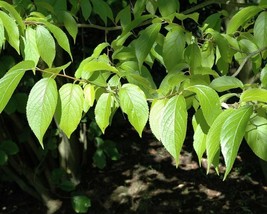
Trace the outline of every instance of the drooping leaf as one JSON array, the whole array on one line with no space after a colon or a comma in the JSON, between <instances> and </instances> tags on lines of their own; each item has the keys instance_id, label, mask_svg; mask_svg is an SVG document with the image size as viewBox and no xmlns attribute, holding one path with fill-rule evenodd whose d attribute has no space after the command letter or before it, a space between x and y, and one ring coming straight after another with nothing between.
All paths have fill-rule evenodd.
<instances>
[{"instance_id":1,"label":"drooping leaf","mask_svg":"<svg viewBox=\"0 0 267 214\"><path fill-rule=\"evenodd\" d=\"M19 36L20 36L18 27L13 18L12 18L2 11L0 11L0 18L2 21L7 34L7 40L12 47L18 52L16 53L20 53L19 47L20 43Z\"/></svg>"},{"instance_id":2,"label":"drooping leaf","mask_svg":"<svg viewBox=\"0 0 267 214\"><path fill-rule=\"evenodd\" d=\"M21 32L23 32L25 28L25 25L21 16L18 12L13 6L13 5L10 4L4 1L0 1L0 7L3 8L8 11L11 16L15 19L20 28Z\"/></svg>"},{"instance_id":3,"label":"drooping leaf","mask_svg":"<svg viewBox=\"0 0 267 214\"><path fill-rule=\"evenodd\" d=\"M152 24L144 30L141 32L140 37L136 40L134 42L135 52L139 67L140 68L151 50L152 47L158 35L161 25L160 23L155 23L153 24Z\"/></svg>"},{"instance_id":4,"label":"drooping leaf","mask_svg":"<svg viewBox=\"0 0 267 214\"><path fill-rule=\"evenodd\" d=\"M267 161L267 119L263 117L257 116L252 118L247 127L246 132L245 138L248 144L254 153L260 158L266 161Z\"/></svg>"},{"instance_id":5,"label":"drooping leaf","mask_svg":"<svg viewBox=\"0 0 267 214\"><path fill-rule=\"evenodd\" d=\"M211 82L210 87L211 87L215 90L219 92L228 91L226 90L237 88L243 88L243 83L238 79L234 77L230 76L222 76L217 78L216 78Z\"/></svg>"},{"instance_id":6,"label":"drooping leaf","mask_svg":"<svg viewBox=\"0 0 267 214\"><path fill-rule=\"evenodd\" d=\"M227 29L227 34L231 34L238 30L239 27L241 27L247 22L251 19L257 14L261 11L262 11L262 8L258 6L250 6L246 7L237 12L232 18L228 24Z\"/></svg>"},{"instance_id":7,"label":"drooping leaf","mask_svg":"<svg viewBox=\"0 0 267 214\"><path fill-rule=\"evenodd\" d=\"M120 21L121 26L124 28L131 22L131 11L130 11L131 9L129 5L127 6L118 13L115 20L117 24L118 21Z\"/></svg>"},{"instance_id":8,"label":"drooping leaf","mask_svg":"<svg viewBox=\"0 0 267 214\"><path fill-rule=\"evenodd\" d=\"M45 21L41 21L45 24L45 26L48 28L55 38L60 47L64 49L69 55L72 60L72 55L71 53L69 41L67 36L64 32L63 30L62 30L58 27L57 26Z\"/></svg>"},{"instance_id":9,"label":"drooping leaf","mask_svg":"<svg viewBox=\"0 0 267 214\"><path fill-rule=\"evenodd\" d=\"M25 60L31 60L35 63L35 67L37 65L39 60L40 56L37 46L36 35L36 30L30 27L29 26L26 30L25 34L25 38L24 53Z\"/></svg>"},{"instance_id":10,"label":"drooping leaf","mask_svg":"<svg viewBox=\"0 0 267 214\"><path fill-rule=\"evenodd\" d=\"M218 152L220 148L220 137L222 129L222 127L225 121L234 111L234 109L229 108L222 112L215 120L209 130L206 139L206 148L208 163L208 169L209 169L214 160L214 158Z\"/></svg>"},{"instance_id":11,"label":"drooping leaf","mask_svg":"<svg viewBox=\"0 0 267 214\"><path fill-rule=\"evenodd\" d=\"M73 39L73 40L75 44L77 33L78 35L78 26L75 20L72 15L69 12L63 11L61 12L60 13L60 18L63 22L66 29Z\"/></svg>"},{"instance_id":12,"label":"drooping leaf","mask_svg":"<svg viewBox=\"0 0 267 214\"><path fill-rule=\"evenodd\" d=\"M95 89L94 85L90 84L87 84L84 88L84 102L83 111L86 112L90 109L89 108L93 106L95 99Z\"/></svg>"},{"instance_id":13,"label":"drooping leaf","mask_svg":"<svg viewBox=\"0 0 267 214\"><path fill-rule=\"evenodd\" d=\"M65 72L65 69L72 63L70 62L67 63L61 66L57 67L53 67L44 69L43 72L43 77L46 77L55 78L57 75L58 74L62 71Z\"/></svg>"},{"instance_id":14,"label":"drooping leaf","mask_svg":"<svg viewBox=\"0 0 267 214\"><path fill-rule=\"evenodd\" d=\"M168 99L162 99L158 100L154 100L152 103L149 117L149 121L150 127L152 132L158 140L161 140L161 134L162 118L164 110L167 100Z\"/></svg>"},{"instance_id":15,"label":"drooping leaf","mask_svg":"<svg viewBox=\"0 0 267 214\"><path fill-rule=\"evenodd\" d=\"M133 9L133 12L135 19L139 17L140 17L144 10L146 5L147 0L138 0L140 1L136 1Z\"/></svg>"},{"instance_id":16,"label":"drooping leaf","mask_svg":"<svg viewBox=\"0 0 267 214\"><path fill-rule=\"evenodd\" d=\"M211 88L207 86L203 85L195 85L187 88L185 89L196 93L199 103L203 112L203 114L209 126L211 126L214 121L216 118L221 112L220 102L218 94Z\"/></svg>"},{"instance_id":17,"label":"drooping leaf","mask_svg":"<svg viewBox=\"0 0 267 214\"><path fill-rule=\"evenodd\" d=\"M142 132L147 122L149 113L148 110L148 106L144 92L137 86L129 83L123 85L119 92L120 106L123 112L126 113L130 122L139 134L140 138L142 134Z\"/></svg>"},{"instance_id":18,"label":"drooping leaf","mask_svg":"<svg viewBox=\"0 0 267 214\"><path fill-rule=\"evenodd\" d=\"M194 74L194 70L198 67L200 67L202 62L201 53L199 46L195 43L194 43L187 46L184 52L184 58L185 60L188 64L190 68L190 73L193 74Z\"/></svg>"},{"instance_id":19,"label":"drooping leaf","mask_svg":"<svg viewBox=\"0 0 267 214\"><path fill-rule=\"evenodd\" d=\"M103 93L99 98L97 101L97 103L95 109L95 118L96 122L100 128L103 134L105 131L105 130L109 124L110 120L112 103L112 97L111 93Z\"/></svg>"},{"instance_id":20,"label":"drooping leaf","mask_svg":"<svg viewBox=\"0 0 267 214\"><path fill-rule=\"evenodd\" d=\"M52 67L52 64L55 58L56 52L56 47L54 39L50 33L46 28L41 25L38 25L36 28L36 40L38 51L41 57L48 66L49 68Z\"/></svg>"},{"instance_id":21,"label":"drooping leaf","mask_svg":"<svg viewBox=\"0 0 267 214\"><path fill-rule=\"evenodd\" d=\"M43 78L34 85L30 92L26 108L26 114L29 125L37 138L42 147L44 147L43 142L43 137L53 118L56 109L58 96L58 92L56 83L54 79L50 78Z\"/></svg>"},{"instance_id":22,"label":"drooping leaf","mask_svg":"<svg viewBox=\"0 0 267 214\"><path fill-rule=\"evenodd\" d=\"M26 70L34 69L34 62L32 61L23 61L19 63L11 68L0 80L0 92L1 90L0 97L0 113L1 113L10 99L13 93L18 85Z\"/></svg>"},{"instance_id":23,"label":"drooping leaf","mask_svg":"<svg viewBox=\"0 0 267 214\"><path fill-rule=\"evenodd\" d=\"M210 42L208 41L204 43L201 48L201 55L202 59L206 59L204 60L202 60L202 66L205 67L212 68L214 66L215 58L214 51L214 47L212 42Z\"/></svg>"},{"instance_id":24,"label":"drooping leaf","mask_svg":"<svg viewBox=\"0 0 267 214\"><path fill-rule=\"evenodd\" d=\"M267 91L266 89L256 88L253 88L249 89L245 91L241 94L240 99L241 102L258 101L263 102L267 102Z\"/></svg>"},{"instance_id":25,"label":"drooping leaf","mask_svg":"<svg viewBox=\"0 0 267 214\"><path fill-rule=\"evenodd\" d=\"M90 16L92 11L92 7L90 1L88 0L82 0L80 1L82 14L85 20L87 21Z\"/></svg>"},{"instance_id":26,"label":"drooping leaf","mask_svg":"<svg viewBox=\"0 0 267 214\"><path fill-rule=\"evenodd\" d=\"M265 26L267 25L267 12L265 11L264 11L260 13L260 14L257 18L255 22L253 31L254 33L255 39L259 48L263 48L267 46L267 30Z\"/></svg>"},{"instance_id":27,"label":"drooping leaf","mask_svg":"<svg viewBox=\"0 0 267 214\"><path fill-rule=\"evenodd\" d=\"M84 96L82 88L79 85L68 83L62 86L59 91L59 97L60 99L57 107L55 116L60 128L66 135L69 139L73 132L77 127L82 117Z\"/></svg>"},{"instance_id":28,"label":"drooping leaf","mask_svg":"<svg viewBox=\"0 0 267 214\"><path fill-rule=\"evenodd\" d=\"M223 124L220 136L221 146L221 150L225 161L226 169L224 176L224 180L226 178L230 171L233 165L237 155L240 145L245 134L246 129L249 119L253 112L253 110L251 106L245 106L238 109L231 113L229 117L227 118Z\"/></svg>"},{"instance_id":29,"label":"drooping leaf","mask_svg":"<svg viewBox=\"0 0 267 214\"><path fill-rule=\"evenodd\" d=\"M199 125L194 117L193 120L194 134L193 139L194 139L193 143L193 147L197 155L199 163L199 165L201 165L201 161L204 153L206 149L206 137L207 135L203 132L202 127L200 124Z\"/></svg>"},{"instance_id":30,"label":"drooping leaf","mask_svg":"<svg viewBox=\"0 0 267 214\"><path fill-rule=\"evenodd\" d=\"M177 65L178 64L180 63L183 58L183 53L185 45L185 38L184 34L181 29L177 28L172 29L174 30L169 31L164 39L162 54L163 60L166 67L168 71L169 72L173 71Z\"/></svg>"},{"instance_id":31,"label":"drooping leaf","mask_svg":"<svg viewBox=\"0 0 267 214\"><path fill-rule=\"evenodd\" d=\"M183 143L185 139L187 126L187 116L186 103L184 97L181 95L177 95L168 100L168 101L166 105L162 116L161 135L161 140L163 144L166 149L172 156L175 160L176 164L176 166L178 166L180 153Z\"/></svg>"},{"instance_id":32,"label":"drooping leaf","mask_svg":"<svg viewBox=\"0 0 267 214\"><path fill-rule=\"evenodd\" d=\"M105 1L101 0L91 0L93 7L93 11L100 16L100 17L106 26L107 24L107 18L110 18L108 19L113 20L113 13L110 7Z\"/></svg>"}]
</instances>

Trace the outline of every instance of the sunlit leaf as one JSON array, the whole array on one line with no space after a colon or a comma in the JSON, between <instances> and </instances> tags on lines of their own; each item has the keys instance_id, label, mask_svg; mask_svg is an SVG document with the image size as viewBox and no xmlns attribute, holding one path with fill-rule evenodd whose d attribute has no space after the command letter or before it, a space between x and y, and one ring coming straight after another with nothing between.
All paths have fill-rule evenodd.
<instances>
[{"instance_id":1,"label":"sunlit leaf","mask_svg":"<svg viewBox=\"0 0 267 214\"><path fill-rule=\"evenodd\" d=\"M24 53L25 60L30 60L34 61L35 65L35 67L38 63L40 56L37 46L36 37L36 30L30 27L29 26L26 30L25 34L25 38Z\"/></svg>"},{"instance_id":2,"label":"sunlit leaf","mask_svg":"<svg viewBox=\"0 0 267 214\"><path fill-rule=\"evenodd\" d=\"M87 84L84 88L84 102L83 111L86 112L90 109L89 108L93 106L95 99L95 89L94 85L90 84Z\"/></svg>"},{"instance_id":3,"label":"sunlit leaf","mask_svg":"<svg viewBox=\"0 0 267 214\"><path fill-rule=\"evenodd\" d=\"M199 46L195 43L188 45L184 51L184 58L185 60L188 64L190 68L190 72L193 74L194 74L194 70L198 67L200 67L202 62L201 53Z\"/></svg>"},{"instance_id":4,"label":"sunlit leaf","mask_svg":"<svg viewBox=\"0 0 267 214\"><path fill-rule=\"evenodd\" d=\"M267 119L263 117L257 116L252 118L247 127L246 132L245 138L248 144L254 153L260 158L266 161L267 161Z\"/></svg>"},{"instance_id":5,"label":"sunlit leaf","mask_svg":"<svg viewBox=\"0 0 267 214\"><path fill-rule=\"evenodd\" d=\"M178 95L173 97L167 102L162 116L161 135L161 140L163 144L166 149L172 156L175 160L176 164L176 166L178 166L180 153L183 143L185 139L187 126L187 116L186 103L184 98L182 95Z\"/></svg>"},{"instance_id":6,"label":"sunlit leaf","mask_svg":"<svg viewBox=\"0 0 267 214\"><path fill-rule=\"evenodd\" d=\"M265 26L267 25L267 12L265 11L264 11L260 13L260 14L257 18L255 22L254 29L254 35L257 43L259 47L259 48L263 48L267 46L267 30Z\"/></svg>"},{"instance_id":7,"label":"sunlit leaf","mask_svg":"<svg viewBox=\"0 0 267 214\"><path fill-rule=\"evenodd\" d=\"M218 94L211 88L207 86L203 85L194 85L196 86L192 86L185 89L196 93L199 103L203 112L203 114L208 124L210 127L216 118L221 112L220 102Z\"/></svg>"},{"instance_id":8,"label":"sunlit leaf","mask_svg":"<svg viewBox=\"0 0 267 214\"><path fill-rule=\"evenodd\" d=\"M79 85L68 83L62 86L59 91L59 97L60 99L57 107L56 114L56 121L58 122L59 126L61 129L67 136L69 139L73 132L77 127L82 117L84 96L82 88Z\"/></svg>"},{"instance_id":9,"label":"sunlit leaf","mask_svg":"<svg viewBox=\"0 0 267 214\"><path fill-rule=\"evenodd\" d=\"M254 101L267 102L267 91L266 89L256 88L252 88L250 89L249 89L243 92L240 97L240 101L245 102Z\"/></svg>"},{"instance_id":10,"label":"sunlit leaf","mask_svg":"<svg viewBox=\"0 0 267 214\"><path fill-rule=\"evenodd\" d=\"M120 106L123 112L127 114L129 120L138 133L141 138L142 132L147 122L149 114L148 110L148 106L144 92L137 86L129 83L123 85L119 92Z\"/></svg>"},{"instance_id":11,"label":"sunlit leaf","mask_svg":"<svg viewBox=\"0 0 267 214\"><path fill-rule=\"evenodd\" d=\"M232 168L233 165L237 155L237 153L243 138L245 134L246 128L250 117L253 112L253 108L250 106L245 106L238 109L231 113L229 117L227 118L223 124L220 136L221 146L221 150L225 161L226 169L224 176L224 180L226 178Z\"/></svg>"},{"instance_id":12,"label":"sunlit leaf","mask_svg":"<svg viewBox=\"0 0 267 214\"><path fill-rule=\"evenodd\" d=\"M164 110L166 103L169 100L165 99L161 99L159 100L154 100L152 103L150 111L149 120L150 127L152 132L158 140L161 140L161 134L162 118Z\"/></svg>"},{"instance_id":13,"label":"sunlit leaf","mask_svg":"<svg viewBox=\"0 0 267 214\"><path fill-rule=\"evenodd\" d=\"M52 67L52 64L55 58L56 52L56 47L54 39L50 33L46 28L41 25L38 25L36 28L36 40L38 51L41 57L48 66L48 67Z\"/></svg>"},{"instance_id":14,"label":"sunlit leaf","mask_svg":"<svg viewBox=\"0 0 267 214\"><path fill-rule=\"evenodd\" d=\"M18 52L16 53L20 53L19 47L20 43L19 36L20 36L18 27L13 18L12 18L2 11L0 11L0 19L1 19L7 34L7 40L12 47Z\"/></svg>"},{"instance_id":15,"label":"sunlit leaf","mask_svg":"<svg viewBox=\"0 0 267 214\"><path fill-rule=\"evenodd\" d=\"M44 147L43 142L43 137L53 118L56 109L58 96L58 92L56 83L54 79L50 78L43 78L34 85L30 92L26 108L26 114L29 125L37 138L42 147Z\"/></svg>"},{"instance_id":16,"label":"sunlit leaf","mask_svg":"<svg viewBox=\"0 0 267 214\"><path fill-rule=\"evenodd\" d=\"M95 118L96 122L100 128L103 134L105 131L105 130L109 124L110 120L112 103L112 97L111 93L103 93L99 98L97 101L97 103L95 109Z\"/></svg>"},{"instance_id":17,"label":"sunlit leaf","mask_svg":"<svg viewBox=\"0 0 267 214\"><path fill-rule=\"evenodd\" d=\"M33 61L23 61L19 63L11 68L0 80L0 92L1 90L0 97L0 113L1 113L10 99L13 93L18 85L26 70L30 70L35 68L34 63Z\"/></svg>"},{"instance_id":18,"label":"sunlit leaf","mask_svg":"<svg viewBox=\"0 0 267 214\"><path fill-rule=\"evenodd\" d=\"M136 40L134 42L135 52L139 67L140 68L151 50L152 47L158 35L161 25L160 23L155 23L153 24L152 24L144 30L141 32L140 37Z\"/></svg>"},{"instance_id":19,"label":"sunlit leaf","mask_svg":"<svg viewBox=\"0 0 267 214\"><path fill-rule=\"evenodd\" d=\"M230 108L224 111L219 115L218 116L213 123L208 132L206 140L206 148L208 163L208 170L213 162L214 158L218 152L220 148L220 137L222 129L222 127L226 119L233 113L234 109L230 109Z\"/></svg>"},{"instance_id":20,"label":"sunlit leaf","mask_svg":"<svg viewBox=\"0 0 267 214\"><path fill-rule=\"evenodd\" d=\"M262 8L258 6L249 6L242 9L235 14L230 21L227 26L227 34L231 34L238 30L239 27L241 27L247 22L251 19L257 14L261 11L262 11Z\"/></svg>"},{"instance_id":21,"label":"sunlit leaf","mask_svg":"<svg viewBox=\"0 0 267 214\"><path fill-rule=\"evenodd\" d=\"M219 92L226 91L230 89L239 88L243 88L243 83L238 79L234 77L230 76L222 76L217 78L216 78L211 82L210 87L211 87L217 91Z\"/></svg>"}]
</instances>

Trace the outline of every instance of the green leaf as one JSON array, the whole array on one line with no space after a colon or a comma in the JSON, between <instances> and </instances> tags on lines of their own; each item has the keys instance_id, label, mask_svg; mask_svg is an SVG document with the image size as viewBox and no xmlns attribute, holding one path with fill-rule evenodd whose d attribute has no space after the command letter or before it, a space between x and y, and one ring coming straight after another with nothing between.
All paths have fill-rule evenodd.
<instances>
[{"instance_id":1,"label":"green leaf","mask_svg":"<svg viewBox=\"0 0 267 214\"><path fill-rule=\"evenodd\" d=\"M220 102L218 94L211 88L207 86L203 85L196 85L192 86L185 89L193 92L196 93L199 103L203 112L203 114L209 126L211 126L214 121L216 118L221 112Z\"/></svg>"},{"instance_id":2,"label":"green leaf","mask_svg":"<svg viewBox=\"0 0 267 214\"><path fill-rule=\"evenodd\" d=\"M36 42L38 50L39 53L44 62L48 65L49 68L52 67L52 64L55 58L56 52L56 47L54 39L50 33L46 28L41 25L38 25L36 28Z\"/></svg>"},{"instance_id":3,"label":"green leaf","mask_svg":"<svg viewBox=\"0 0 267 214\"><path fill-rule=\"evenodd\" d=\"M225 162L226 166L226 170L224 176L224 181L225 179L229 173L233 165L236 158L237 154L239 148L245 133L246 129L249 119L253 112L253 108L250 106L244 106L234 111L225 121L222 127L220 138L221 144L221 149Z\"/></svg>"},{"instance_id":4,"label":"green leaf","mask_svg":"<svg viewBox=\"0 0 267 214\"><path fill-rule=\"evenodd\" d=\"M174 158L176 162L176 166L178 166L180 153L183 143L185 139L187 126L187 116L186 103L184 97L181 95L177 95L173 97L167 102L167 103L163 113L162 119L161 130L161 140L163 144L166 149Z\"/></svg>"},{"instance_id":5,"label":"green leaf","mask_svg":"<svg viewBox=\"0 0 267 214\"><path fill-rule=\"evenodd\" d=\"M88 0L82 0L80 1L82 14L85 20L86 22L90 16L92 11L92 7L90 1Z\"/></svg>"},{"instance_id":6,"label":"green leaf","mask_svg":"<svg viewBox=\"0 0 267 214\"><path fill-rule=\"evenodd\" d=\"M222 76L217 78L216 78L211 82L210 87L211 87L215 90L219 92L228 91L226 90L237 88L243 88L243 83L238 79L234 77L230 76Z\"/></svg>"},{"instance_id":7,"label":"green leaf","mask_svg":"<svg viewBox=\"0 0 267 214\"><path fill-rule=\"evenodd\" d=\"M5 38L5 31L3 23L1 19L0 20L0 48L1 50L4 44L6 39Z\"/></svg>"},{"instance_id":8,"label":"green leaf","mask_svg":"<svg viewBox=\"0 0 267 214\"><path fill-rule=\"evenodd\" d=\"M165 0L158 0L157 3L158 1L158 6L160 13L163 17L169 16L169 15L173 14L179 10L179 1L175 0L168 0L168 2L167 4Z\"/></svg>"},{"instance_id":9,"label":"green leaf","mask_svg":"<svg viewBox=\"0 0 267 214\"><path fill-rule=\"evenodd\" d=\"M82 117L83 107L84 98L83 95L83 91L82 89L79 85L68 83L62 86L59 91L60 102L58 104L55 116L60 128L66 135L69 139L73 132L77 127Z\"/></svg>"},{"instance_id":10,"label":"green leaf","mask_svg":"<svg viewBox=\"0 0 267 214\"><path fill-rule=\"evenodd\" d=\"M235 33L238 29L240 27L244 26L244 24L254 17L257 14L261 11L262 11L262 8L258 6L248 6L237 12L232 18L228 24L227 29L227 34L231 34Z\"/></svg>"},{"instance_id":11,"label":"green leaf","mask_svg":"<svg viewBox=\"0 0 267 214\"><path fill-rule=\"evenodd\" d=\"M184 52L184 58L186 62L187 62L190 67L190 73L193 74L194 74L194 70L198 67L200 67L202 62L201 53L199 46L196 44L194 43L187 46Z\"/></svg>"},{"instance_id":12,"label":"green leaf","mask_svg":"<svg viewBox=\"0 0 267 214\"><path fill-rule=\"evenodd\" d=\"M174 28L173 30L169 31L164 39L162 54L162 55L164 62L165 65L168 71L169 72L173 71L177 65L178 64L180 63L183 58L183 53L185 46L185 38L184 34L182 30L178 28Z\"/></svg>"},{"instance_id":13,"label":"green leaf","mask_svg":"<svg viewBox=\"0 0 267 214\"><path fill-rule=\"evenodd\" d=\"M9 12L11 16L15 19L20 28L21 32L23 32L25 28L25 25L21 16L14 7L14 6L4 1L0 1L0 7L3 8Z\"/></svg>"},{"instance_id":14,"label":"green leaf","mask_svg":"<svg viewBox=\"0 0 267 214\"><path fill-rule=\"evenodd\" d=\"M208 163L208 169L209 169L214 160L214 158L218 152L220 148L220 137L222 129L222 127L227 118L234 112L234 109L229 108L222 112L215 120L209 130L207 134L206 141L206 148Z\"/></svg>"},{"instance_id":15,"label":"green leaf","mask_svg":"<svg viewBox=\"0 0 267 214\"><path fill-rule=\"evenodd\" d=\"M32 61L22 61L10 69L0 80L0 92L1 90L0 97L0 113L1 113L10 99L13 93L18 85L26 70L29 70L34 68L34 62Z\"/></svg>"},{"instance_id":16,"label":"green leaf","mask_svg":"<svg viewBox=\"0 0 267 214\"><path fill-rule=\"evenodd\" d=\"M111 114L112 100L112 95L109 93L103 93L99 98L97 101L97 103L95 109L95 118L96 122L100 128L103 134L105 131L105 130L109 124Z\"/></svg>"},{"instance_id":17,"label":"green leaf","mask_svg":"<svg viewBox=\"0 0 267 214\"><path fill-rule=\"evenodd\" d=\"M72 15L68 12L66 11L62 11L60 14L60 18L63 22L66 29L73 39L73 40L75 44L77 33L78 35L78 26L75 20Z\"/></svg>"},{"instance_id":18,"label":"green leaf","mask_svg":"<svg viewBox=\"0 0 267 214\"><path fill-rule=\"evenodd\" d=\"M216 44L217 44L219 52L220 52L220 55L225 62L230 63L231 63L232 59L231 50L230 46L227 40L219 33L214 31L212 34Z\"/></svg>"},{"instance_id":19,"label":"green leaf","mask_svg":"<svg viewBox=\"0 0 267 214\"><path fill-rule=\"evenodd\" d=\"M260 13L260 14L257 18L255 22L253 31L254 33L255 39L259 48L263 48L267 46L267 30L265 26L267 25L267 12L265 11L264 11Z\"/></svg>"},{"instance_id":20,"label":"green leaf","mask_svg":"<svg viewBox=\"0 0 267 214\"><path fill-rule=\"evenodd\" d=\"M8 156L4 151L0 150L0 166L2 166L6 164L8 160Z\"/></svg>"},{"instance_id":21,"label":"green leaf","mask_svg":"<svg viewBox=\"0 0 267 214\"><path fill-rule=\"evenodd\" d=\"M37 65L39 60L40 56L37 46L36 37L36 30L35 30L30 27L29 26L26 30L25 34L25 38L24 53L25 60L31 60L35 63L35 67Z\"/></svg>"},{"instance_id":22,"label":"green leaf","mask_svg":"<svg viewBox=\"0 0 267 214\"><path fill-rule=\"evenodd\" d=\"M193 139L194 139L193 143L193 147L198 157L199 165L201 165L201 161L204 153L206 149L206 134L202 131L201 126L202 125L197 125L195 129Z\"/></svg>"},{"instance_id":23,"label":"green leaf","mask_svg":"<svg viewBox=\"0 0 267 214\"><path fill-rule=\"evenodd\" d=\"M72 63L70 62L67 63L61 66L57 67L53 67L44 69L43 76L44 77L48 77L55 78L57 75L58 74L62 71L64 72L67 67Z\"/></svg>"},{"instance_id":24,"label":"green leaf","mask_svg":"<svg viewBox=\"0 0 267 214\"><path fill-rule=\"evenodd\" d=\"M12 47L18 52L16 53L20 53L19 47L20 43L19 36L19 30L16 23L15 22L13 18L12 18L2 11L0 11L0 18L2 21L7 34L7 40Z\"/></svg>"},{"instance_id":25,"label":"green leaf","mask_svg":"<svg viewBox=\"0 0 267 214\"><path fill-rule=\"evenodd\" d=\"M83 66L83 68L84 72L88 72L101 71L110 71L116 73L119 71L113 66L112 66L108 63L100 61L91 61L89 62Z\"/></svg>"},{"instance_id":26,"label":"green leaf","mask_svg":"<svg viewBox=\"0 0 267 214\"><path fill-rule=\"evenodd\" d=\"M86 112L90 109L89 108L93 106L95 99L95 89L94 85L90 84L87 84L84 88L84 102L83 111Z\"/></svg>"},{"instance_id":27,"label":"green leaf","mask_svg":"<svg viewBox=\"0 0 267 214\"><path fill-rule=\"evenodd\" d=\"M140 1L136 1L133 9L133 12L135 19L139 17L140 17L144 10L146 5L147 0L138 0Z\"/></svg>"},{"instance_id":28,"label":"green leaf","mask_svg":"<svg viewBox=\"0 0 267 214\"><path fill-rule=\"evenodd\" d=\"M7 141L2 141L0 145L0 150L4 151L7 155L14 155L18 153L19 152L19 148L16 143L10 140L5 140Z\"/></svg>"},{"instance_id":29,"label":"green leaf","mask_svg":"<svg viewBox=\"0 0 267 214\"><path fill-rule=\"evenodd\" d=\"M29 125L37 138L43 149L44 148L43 141L43 137L49 126L53 118L56 109L58 96L58 92L56 83L54 79L50 78L43 78L34 85L30 92L26 108L26 114Z\"/></svg>"},{"instance_id":30,"label":"green leaf","mask_svg":"<svg viewBox=\"0 0 267 214\"><path fill-rule=\"evenodd\" d=\"M115 19L116 23L119 21L120 21L120 23L123 29L124 28L131 22L131 9L129 5L127 6L118 13Z\"/></svg>"},{"instance_id":31,"label":"green leaf","mask_svg":"<svg viewBox=\"0 0 267 214\"><path fill-rule=\"evenodd\" d=\"M166 99L160 99L158 100L154 100L152 103L149 117L149 121L150 127L152 132L158 140L161 140L161 134L162 118L165 107L166 104L168 100Z\"/></svg>"},{"instance_id":32,"label":"green leaf","mask_svg":"<svg viewBox=\"0 0 267 214\"><path fill-rule=\"evenodd\" d=\"M260 158L266 161L267 161L267 119L263 117L257 116L256 116L252 118L247 127L246 132L245 138L248 144L254 153Z\"/></svg>"},{"instance_id":33,"label":"green leaf","mask_svg":"<svg viewBox=\"0 0 267 214\"><path fill-rule=\"evenodd\" d=\"M72 197L72 206L75 212L78 213L86 213L88 212L88 208L91 207L91 200L85 195L77 195Z\"/></svg>"},{"instance_id":34,"label":"green leaf","mask_svg":"<svg viewBox=\"0 0 267 214\"><path fill-rule=\"evenodd\" d=\"M140 37L136 40L134 42L135 52L139 67L141 70L141 67L146 58L151 50L152 47L158 35L161 25L160 23L156 23L152 24L148 27L145 30L141 31Z\"/></svg>"},{"instance_id":35,"label":"green leaf","mask_svg":"<svg viewBox=\"0 0 267 214\"><path fill-rule=\"evenodd\" d=\"M209 41L206 41L201 47L201 58L206 60L202 60L202 66L205 67L212 68L214 65L215 60L214 49L213 43Z\"/></svg>"},{"instance_id":36,"label":"green leaf","mask_svg":"<svg viewBox=\"0 0 267 214\"><path fill-rule=\"evenodd\" d=\"M129 120L138 133L141 138L142 132L147 122L149 113L148 110L148 106L144 92L137 86L129 83L123 85L119 92L120 106L123 112L127 114Z\"/></svg>"},{"instance_id":37,"label":"green leaf","mask_svg":"<svg viewBox=\"0 0 267 214\"><path fill-rule=\"evenodd\" d=\"M72 55L71 53L69 41L67 36L64 32L63 30L62 30L58 27L48 22L44 21L43 22L47 28L48 28L55 38L60 47L62 47L69 55L72 61Z\"/></svg>"},{"instance_id":38,"label":"green leaf","mask_svg":"<svg viewBox=\"0 0 267 214\"><path fill-rule=\"evenodd\" d=\"M107 23L107 18L110 18L108 19L113 20L113 13L110 7L105 1L101 0L91 0L93 7L93 11L100 16L100 17L105 24L106 27Z\"/></svg>"},{"instance_id":39,"label":"green leaf","mask_svg":"<svg viewBox=\"0 0 267 214\"><path fill-rule=\"evenodd\" d=\"M250 89L249 89L245 91L241 94L240 101L243 102L257 101L264 102L266 103L267 101L267 91L266 89L256 88L252 88Z\"/></svg>"}]
</instances>

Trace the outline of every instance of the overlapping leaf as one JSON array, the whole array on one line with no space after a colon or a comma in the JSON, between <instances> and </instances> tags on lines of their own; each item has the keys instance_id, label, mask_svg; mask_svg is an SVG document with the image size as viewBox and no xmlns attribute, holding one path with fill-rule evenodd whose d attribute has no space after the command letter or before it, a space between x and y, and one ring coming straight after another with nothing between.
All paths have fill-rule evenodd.
<instances>
[{"instance_id":1,"label":"overlapping leaf","mask_svg":"<svg viewBox=\"0 0 267 214\"><path fill-rule=\"evenodd\" d=\"M233 165L237 155L237 153L243 138L245 134L246 128L250 117L253 112L253 110L251 106L244 106L232 112L223 124L220 136L221 146L221 150L225 161L226 167L224 178L225 179L229 173Z\"/></svg>"},{"instance_id":2,"label":"overlapping leaf","mask_svg":"<svg viewBox=\"0 0 267 214\"><path fill-rule=\"evenodd\" d=\"M164 146L171 155L172 155L176 162L176 166L178 166L180 153L186 134L187 124L187 114L186 103L184 97L181 95L176 95L169 100L166 105L162 116L161 135L161 140Z\"/></svg>"},{"instance_id":3,"label":"overlapping leaf","mask_svg":"<svg viewBox=\"0 0 267 214\"><path fill-rule=\"evenodd\" d=\"M256 88L252 88L250 89L249 89L243 92L240 97L240 101L243 102L256 101L265 102L266 104L267 100L267 91L266 89Z\"/></svg>"},{"instance_id":4,"label":"overlapping leaf","mask_svg":"<svg viewBox=\"0 0 267 214\"><path fill-rule=\"evenodd\" d=\"M210 87L211 87L217 91L220 92L226 91L230 89L238 88L242 88L243 87L243 83L238 79L234 77L230 76L222 76L215 79L211 82Z\"/></svg>"},{"instance_id":5,"label":"overlapping leaf","mask_svg":"<svg viewBox=\"0 0 267 214\"><path fill-rule=\"evenodd\" d=\"M148 110L148 106L144 92L137 86L129 83L123 85L119 92L120 106L123 112L126 113L130 122L139 134L140 138L142 134L142 132L147 122L149 113Z\"/></svg>"},{"instance_id":6,"label":"overlapping leaf","mask_svg":"<svg viewBox=\"0 0 267 214\"><path fill-rule=\"evenodd\" d=\"M82 88L80 86L75 84L67 83L60 88L59 93L59 97L60 99L57 107L55 116L59 126L61 129L66 135L69 139L73 132L77 127L82 117L83 107L84 97Z\"/></svg>"},{"instance_id":7,"label":"overlapping leaf","mask_svg":"<svg viewBox=\"0 0 267 214\"><path fill-rule=\"evenodd\" d=\"M36 30L30 27L29 26L26 30L25 34L25 38L24 53L25 60L31 60L35 63L35 67L37 65L39 60L40 56L37 46L36 37Z\"/></svg>"},{"instance_id":8,"label":"overlapping leaf","mask_svg":"<svg viewBox=\"0 0 267 214\"><path fill-rule=\"evenodd\" d=\"M10 99L13 93L18 85L26 70L34 69L34 62L32 61L22 61L10 69L0 80L0 92L1 90L0 97L0 113L1 113Z\"/></svg>"}]
</instances>

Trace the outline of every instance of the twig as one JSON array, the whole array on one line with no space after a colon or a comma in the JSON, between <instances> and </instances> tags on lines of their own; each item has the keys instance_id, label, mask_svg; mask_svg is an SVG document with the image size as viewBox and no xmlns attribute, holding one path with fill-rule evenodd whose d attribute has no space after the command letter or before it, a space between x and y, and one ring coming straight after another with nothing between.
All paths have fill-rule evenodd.
<instances>
[{"instance_id":1,"label":"twig","mask_svg":"<svg viewBox=\"0 0 267 214\"><path fill-rule=\"evenodd\" d=\"M240 65L237 70L232 76L235 77L239 74L246 63L249 59L255 55L260 53L265 50L267 50L267 47L265 47L258 49L258 50L251 53L247 55Z\"/></svg>"}]
</instances>

